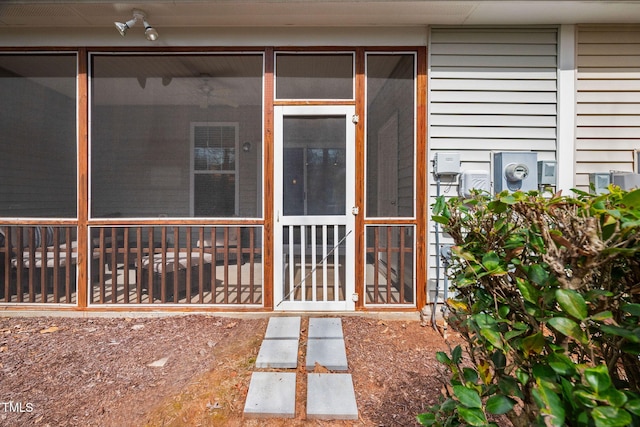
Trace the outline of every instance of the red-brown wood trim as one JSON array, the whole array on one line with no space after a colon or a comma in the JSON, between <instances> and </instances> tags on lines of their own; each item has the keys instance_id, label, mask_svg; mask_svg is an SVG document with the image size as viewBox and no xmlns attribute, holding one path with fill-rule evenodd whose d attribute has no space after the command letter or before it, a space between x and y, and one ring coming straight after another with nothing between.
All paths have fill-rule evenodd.
<instances>
[{"instance_id":1,"label":"red-brown wood trim","mask_svg":"<svg viewBox=\"0 0 640 427\"><path fill-rule=\"evenodd\" d=\"M415 225L417 220L416 219L392 218L382 218L378 219L374 218L364 218L364 225L379 225L377 226L384 225Z\"/></svg>"},{"instance_id":2,"label":"red-brown wood trim","mask_svg":"<svg viewBox=\"0 0 640 427\"><path fill-rule=\"evenodd\" d=\"M58 47L44 46L38 47L30 46L16 47L14 46L10 47L6 46L4 47L0 47L0 52L5 52L9 53L14 52L35 52L40 53L53 52L57 53L61 52L68 53L77 53L80 48L67 46L63 47Z\"/></svg>"},{"instance_id":3,"label":"red-brown wood trim","mask_svg":"<svg viewBox=\"0 0 640 427\"><path fill-rule=\"evenodd\" d=\"M89 112L88 99L89 84L88 73L88 53L86 48L80 48L78 52L78 137L78 175L77 179L78 193L77 205L78 213L78 228L77 233L78 255L77 297L77 307L84 310L87 306L89 280L87 256L88 252L88 202L89 198L88 189L88 149L89 145L88 136L88 116Z\"/></svg>"},{"instance_id":4,"label":"red-brown wood trim","mask_svg":"<svg viewBox=\"0 0 640 427\"><path fill-rule=\"evenodd\" d=\"M355 100L319 100L315 101L303 100L276 100L272 102L275 105L293 106L300 105L306 106L313 105L357 105Z\"/></svg>"},{"instance_id":5,"label":"red-brown wood trim","mask_svg":"<svg viewBox=\"0 0 640 427\"><path fill-rule=\"evenodd\" d=\"M55 226L76 226L78 221L75 219L62 219L40 218L34 218L32 219L24 219L16 220L6 219L2 219L2 224L9 226L40 226L44 225Z\"/></svg>"},{"instance_id":6,"label":"red-brown wood trim","mask_svg":"<svg viewBox=\"0 0 640 427\"><path fill-rule=\"evenodd\" d=\"M307 53L334 53L338 54L355 53L357 55L359 50L370 52L414 52L422 47L413 45L414 46L409 45L405 46L370 46L360 47L338 46L278 46L274 47L274 52L277 53L292 53L291 52L304 54Z\"/></svg>"},{"instance_id":7,"label":"red-brown wood trim","mask_svg":"<svg viewBox=\"0 0 640 427\"><path fill-rule=\"evenodd\" d=\"M311 54L316 53L320 53L351 54L355 53L357 50L356 48L341 46L281 46L273 48L275 53L299 53L303 54L307 53Z\"/></svg>"},{"instance_id":8,"label":"red-brown wood trim","mask_svg":"<svg viewBox=\"0 0 640 427\"><path fill-rule=\"evenodd\" d=\"M355 217L355 291L358 295L358 300L355 305L356 310L362 310L364 306L365 295L364 291L365 273L364 275L365 263L364 222L365 184L365 102L365 92L366 88L365 69L365 50L359 47L356 51L356 77L355 81L356 109L355 113L360 119L356 126L356 158L355 173L356 177L355 182L355 204L359 209L360 214Z\"/></svg>"},{"instance_id":9,"label":"red-brown wood trim","mask_svg":"<svg viewBox=\"0 0 640 427\"><path fill-rule=\"evenodd\" d=\"M91 52L103 53L105 52L112 53L162 53L191 53L196 54L200 53L204 54L213 53L227 53L231 54L236 53L240 54L245 53L261 53L265 51L265 47L248 46L230 47L225 47L181 46L167 47L169 46L147 47L121 46L119 47L99 47L97 46L89 48Z\"/></svg>"},{"instance_id":10,"label":"red-brown wood trim","mask_svg":"<svg viewBox=\"0 0 640 427\"><path fill-rule=\"evenodd\" d=\"M421 309L427 304L427 243L428 239L427 224L428 216L427 201L427 162L426 158L427 148L427 58L426 46L417 50L417 87L416 134L416 159L417 163L416 190L416 217L417 221L416 230L416 257L417 261L416 272L416 297L417 309Z\"/></svg>"},{"instance_id":11,"label":"red-brown wood trim","mask_svg":"<svg viewBox=\"0 0 640 427\"><path fill-rule=\"evenodd\" d=\"M263 225L265 221L260 219L214 218L216 219L202 218L178 218L174 219L170 218L154 219L116 218L118 219L106 218L95 218L88 221L88 225L93 226L102 226L106 225L127 227L145 225L170 226L197 226L226 225L231 226L235 225L242 226L259 226ZM42 224L42 221L38 221L37 224ZM21 221L20 224L25 223Z\"/></svg>"},{"instance_id":12,"label":"red-brown wood trim","mask_svg":"<svg viewBox=\"0 0 640 427\"><path fill-rule=\"evenodd\" d=\"M253 306L231 307L216 307L208 305L178 306L174 305L156 304L152 307L130 304L107 304L100 306L92 306L83 311L90 313L122 313L122 314L159 312L172 313L194 313L196 314L205 312L212 313L265 313L270 311L258 305ZM78 307L62 306L58 305L54 306L50 303L35 303L24 304L8 303L6 304L0 304L0 308L7 309L24 313L33 312L44 316L48 311L53 312L78 312ZM404 311L401 309L393 311Z\"/></svg>"},{"instance_id":13,"label":"red-brown wood trim","mask_svg":"<svg viewBox=\"0 0 640 427\"><path fill-rule=\"evenodd\" d=\"M263 303L265 309L273 310L274 304L274 286L279 284L274 284L274 267L273 263L274 257L274 134L274 53L273 48L267 48L265 52L264 93L264 154L263 173L264 185L264 223L263 288Z\"/></svg>"}]
</instances>

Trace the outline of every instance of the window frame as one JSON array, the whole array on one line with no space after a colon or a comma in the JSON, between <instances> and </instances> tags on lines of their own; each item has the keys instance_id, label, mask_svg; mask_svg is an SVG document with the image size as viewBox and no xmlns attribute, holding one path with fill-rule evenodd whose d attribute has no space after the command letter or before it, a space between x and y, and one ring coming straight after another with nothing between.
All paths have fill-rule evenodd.
<instances>
[{"instance_id":1,"label":"window frame","mask_svg":"<svg viewBox=\"0 0 640 427\"><path fill-rule=\"evenodd\" d=\"M238 178L239 148L239 122L190 122L190 185L189 206L191 218L195 218L195 175L234 175L234 212L233 216L238 216L239 210L239 182ZM215 128L230 127L234 129L234 169L222 170L196 170L195 167L195 129L198 127L206 127Z\"/></svg>"},{"instance_id":2,"label":"window frame","mask_svg":"<svg viewBox=\"0 0 640 427\"><path fill-rule=\"evenodd\" d=\"M412 180L413 192L412 197L413 211L411 216L375 216L370 214L367 208L369 201L366 194L370 167L369 160L369 156L367 155L370 136L368 126L364 127L364 155L365 159L363 176L365 189L363 209L364 208L365 219L375 223L387 221L415 221L418 217L418 188L419 184L418 167L418 131L418 86L419 72L418 63L419 59L418 52L413 50L373 51L368 50L364 54L364 100L365 117L369 118L369 95L368 91L369 69L369 65L368 58L372 56L396 56L409 55L413 57L413 98L412 109L414 117L413 120L413 152L412 150L413 162Z\"/></svg>"},{"instance_id":3,"label":"window frame","mask_svg":"<svg viewBox=\"0 0 640 427\"><path fill-rule=\"evenodd\" d=\"M274 60L273 79L273 93L274 101L279 102L289 102L293 103L300 102L305 100L319 103L323 103L332 101L345 102L355 102L356 98L356 52L352 50L347 50L341 51L337 50L325 51L304 50L300 51L276 50L273 55ZM296 55L313 56L350 55L352 59L352 67L351 71L352 75L352 90L350 98L306 98L302 97L294 98L278 98L277 93L278 93L277 86L278 85L277 64L279 55L285 55L289 56Z\"/></svg>"}]
</instances>

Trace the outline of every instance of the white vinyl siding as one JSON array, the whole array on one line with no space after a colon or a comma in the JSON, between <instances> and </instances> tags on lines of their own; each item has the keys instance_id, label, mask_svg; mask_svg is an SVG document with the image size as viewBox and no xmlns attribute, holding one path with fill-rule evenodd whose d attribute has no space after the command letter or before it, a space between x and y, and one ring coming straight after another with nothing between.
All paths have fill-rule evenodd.
<instances>
[{"instance_id":1,"label":"white vinyl siding","mask_svg":"<svg viewBox=\"0 0 640 427\"><path fill-rule=\"evenodd\" d=\"M576 164L576 186L584 191L588 189L588 174L592 172L627 171L634 171L634 150L640 149L640 26L616 27L593 27L586 26L578 28L577 47Z\"/></svg>"},{"instance_id":2,"label":"white vinyl siding","mask_svg":"<svg viewBox=\"0 0 640 427\"><path fill-rule=\"evenodd\" d=\"M557 151L558 71L558 29L554 28L431 28L429 49L429 206L434 202L436 187L431 161L435 152L450 151L461 153L462 170L491 170L491 151L537 151L539 160L555 160ZM429 252L429 299L434 297L436 254L434 226L430 221ZM442 177L441 193L451 197L457 195L457 180ZM442 292L444 272L441 267L439 288Z\"/></svg>"},{"instance_id":3,"label":"white vinyl siding","mask_svg":"<svg viewBox=\"0 0 640 427\"><path fill-rule=\"evenodd\" d=\"M460 152L464 169L472 169L465 163L472 162L474 168L490 170L490 151L511 150L532 150L541 152L539 158L554 159L556 147L557 95L557 32L556 28L534 29L475 29L435 28L431 31L430 54L430 101L429 148L431 152L447 150Z\"/></svg>"}]
</instances>

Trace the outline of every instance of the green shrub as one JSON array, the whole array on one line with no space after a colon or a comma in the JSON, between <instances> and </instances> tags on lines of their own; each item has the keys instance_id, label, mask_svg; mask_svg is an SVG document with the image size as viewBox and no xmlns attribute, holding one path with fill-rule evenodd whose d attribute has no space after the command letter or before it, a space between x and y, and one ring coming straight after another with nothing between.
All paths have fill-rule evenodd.
<instances>
[{"instance_id":1,"label":"green shrub","mask_svg":"<svg viewBox=\"0 0 640 427\"><path fill-rule=\"evenodd\" d=\"M516 426L640 426L640 190L626 192L611 186L610 193L596 196L576 191L576 197L564 197L559 194L547 197L534 192L501 193L494 197L477 194L468 199L436 199L433 217L454 240L453 257L449 270L455 297L447 301L449 325L465 340L466 353L458 346L448 355L440 351L437 356L451 375L440 403L417 418L424 426L496 425L491 415L505 415Z\"/></svg>"}]
</instances>

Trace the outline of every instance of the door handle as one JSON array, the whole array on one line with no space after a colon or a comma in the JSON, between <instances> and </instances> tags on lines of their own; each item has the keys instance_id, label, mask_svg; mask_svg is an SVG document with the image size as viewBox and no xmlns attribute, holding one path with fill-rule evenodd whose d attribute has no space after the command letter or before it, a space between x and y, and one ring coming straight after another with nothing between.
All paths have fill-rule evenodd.
<instances>
[{"instance_id":1,"label":"door handle","mask_svg":"<svg viewBox=\"0 0 640 427\"><path fill-rule=\"evenodd\" d=\"M352 208L352 213L354 216L359 214L359 207L355 206L353 207Z\"/></svg>"}]
</instances>

